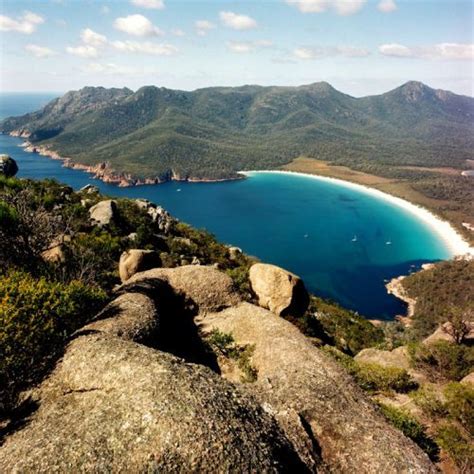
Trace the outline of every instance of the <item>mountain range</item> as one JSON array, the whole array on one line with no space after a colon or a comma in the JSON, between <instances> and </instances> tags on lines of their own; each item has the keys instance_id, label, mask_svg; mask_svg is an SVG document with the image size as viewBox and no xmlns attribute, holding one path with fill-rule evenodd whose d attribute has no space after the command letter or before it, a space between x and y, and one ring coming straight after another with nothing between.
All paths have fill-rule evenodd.
<instances>
[{"instance_id":1,"label":"mountain range","mask_svg":"<svg viewBox=\"0 0 474 474\"><path fill-rule=\"evenodd\" d=\"M325 81L297 87L270 87L254 86L205 88L190 92L146 85L138 90L95 87L86 87L78 91L71 91L49 103L41 110L18 117L11 117L0 122L0 131L26 136L34 147L51 150L75 163L93 167L98 165L131 179L148 179L160 181L170 179L223 179L235 177L238 170L275 168L291 161L298 156L307 156L361 169L368 166L387 167L404 165L429 167L444 166L463 168L465 160L474 158L474 99L442 90L435 90L419 82L410 82L384 94L358 98L341 93Z\"/></svg>"}]
</instances>

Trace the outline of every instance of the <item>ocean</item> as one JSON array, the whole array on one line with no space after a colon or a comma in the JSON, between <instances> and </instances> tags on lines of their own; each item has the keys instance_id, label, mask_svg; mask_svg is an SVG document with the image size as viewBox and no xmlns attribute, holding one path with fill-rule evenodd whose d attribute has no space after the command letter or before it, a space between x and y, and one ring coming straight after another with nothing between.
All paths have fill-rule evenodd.
<instances>
[{"instance_id":1,"label":"ocean","mask_svg":"<svg viewBox=\"0 0 474 474\"><path fill-rule=\"evenodd\" d=\"M387 201L334 183L315 180L307 176L267 173L255 173L245 180L215 183L172 183L124 188L94 180L87 173L62 167L61 162L24 151L21 147L22 139L0 135L0 153L7 153L17 161L20 169L19 176L36 179L54 178L77 189L89 183L97 185L106 195L135 198L146 198L161 205L178 218L198 228L204 228L213 233L219 240L236 246L266 262L281 266L301 276L309 290L320 296L329 298L367 317L388 320L405 312L405 304L386 293L385 284L391 278L417 270L424 263L450 258L452 254L438 234L424 222L409 212ZM55 96L48 94L0 94L0 118L36 110Z\"/></svg>"}]
</instances>

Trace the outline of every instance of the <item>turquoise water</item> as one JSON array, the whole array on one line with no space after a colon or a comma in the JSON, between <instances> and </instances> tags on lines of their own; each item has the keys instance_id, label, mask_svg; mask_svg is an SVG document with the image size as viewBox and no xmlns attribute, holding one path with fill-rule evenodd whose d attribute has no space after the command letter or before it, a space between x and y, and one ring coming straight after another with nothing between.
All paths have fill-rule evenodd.
<instances>
[{"instance_id":1,"label":"turquoise water","mask_svg":"<svg viewBox=\"0 0 474 474\"><path fill-rule=\"evenodd\" d=\"M319 295L330 298L371 318L389 319L405 310L403 303L386 293L384 285L386 280L419 268L422 263L448 258L450 254L438 236L410 213L394 205L366 194L331 183L319 181L303 176L266 173L258 173L246 180L218 183L171 183L130 188L120 188L94 180L85 172L63 168L59 162L20 149L21 139L0 135L0 153L7 153L16 159L20 168L19 176L38 179L53 177L78 189L88 183L94 183L107 195L146 198L162 205L178 218L198 227L211 231L222 241L236 245L264 261L277 264L300 275L310 290ZM30 100L30 109L34 111L37 105Z\"/></svg>"}]
</instances>

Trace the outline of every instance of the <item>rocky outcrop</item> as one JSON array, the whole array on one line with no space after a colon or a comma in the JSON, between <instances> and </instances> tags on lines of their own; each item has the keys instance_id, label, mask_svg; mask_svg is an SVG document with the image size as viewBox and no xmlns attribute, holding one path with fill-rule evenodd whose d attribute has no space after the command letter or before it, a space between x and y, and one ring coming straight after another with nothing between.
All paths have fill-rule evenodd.
<instances>
[{"instance_id":1,"label":"rocky outcrop","mask_svg":"<svg viewBox=\"0 0 474 474\"><path fill-rule=\"evenodd\" d=\"M136 199L135 202L139 208L145 210L147 213L158 226L159 230L164 233L167 234L176 221L165 209L145 199Z\"/></svg>"},{"instance_id":2,"label":"rocky outcrop","mask_svg":"<svg viewBox=\"0 0 474 474\"><path fill-rule=\"evenodd\" d=\"M100 226L100 227L111 224L114 220L116 216L117 210L116 202L112 200L104 200L91 207L89 210L90 220L96 225Z\"/></svg>"},{"instance_id":3,"label":"rocky outcrop","mask_svg":"<svg viewBox=\"0 0 474 474\"><path fill-rule=\"evenodd\" d=\"M27 426L8 438L0 450L0 471L5 472L213 472L217 469L225 472L278 472L287 469L301 469L302 465L292 447L273 418L263 410L253 398L246 395L206 367L186 363L181 359L132 342L98 333L79 337L70 344L62 361L50 378L39 390L39 408Z\"/></svg>"},{"instance_id":4,"label":"rocky outcrop","mask_svg":"<svg viewBox=\"0 0 474 474\"><path fill-rule=\"evenodd\" d=\"M359 362L372 363L380 365L384 367L392 367L406 370L410 370L410 365L408 352L406 346L401 346L391 351L372 348L363 349L353 358Z\"/></svg>"},{"instance_id":5,"label":"rocky outcrop","mask_svg":"<svg viewBox=\"0 0 474 474\"><path fill-rule=\"evenodd\" d=\"M447 322L437 328L435 332L423 340L423 344L431 344L440 341L455 342L452 336L451 323ZM465 321L467 332L464 338L465 342L469 344L474 342L474 322Z\"/></svg>"},{"instance_id":6,"label":"rocky outcrop","mask_svg":"<svg viewBox=\"0 0 474 474\"><path fill-rule=\"evenodd\" d=\"M249 276L252 289L258 297L259 305L273 312L278 315L285 315L290 314L296 316L304 314L309 304L309 297L302 280L297 276L277 266L268 264L258 263L250 267Z\"/></svg>"},{"instance_id":7,"label":"rocky outcrop","mask_svg":"<svg viewBox=\"0 0 474 474\"><path fill-rule=\"evenodd\" d=\"M205 332L215 329L232 334L237 344L254 345L252 363L258 371L258 381L250 387L259 399L276 417L308 466L314 470L320 455L324 463L331 472L399 473L404 472L436 472L435 468L420 448L387 423L382 416L350 378L336 363L318 349L290 323L270 312L246 302L218 313L207 315L200 323Z\"/></svg>"},{"instance_id":8,"label":"rocky outcrop","mask_svg":"<svg viewBox=\"0 0 474 474\"><path fill-rule=\"evenodd\" d=\"M0 154L0 174L2 174L7 177L11 177L15 176L18 171L18 167L16 161L8 155L4 154Z\"/></svg>"},{"instance_id":9,"label":"rocky outcrop","mask_svg":"<svg viewBox=\"0 0 474 474\"><path fill-rule=\"evenodd\" d=\"M220 310L236 304L240 301L240 299L234 288L231 278L213 267L197 265L188 265L175 268L159 268L139 273L130 278L122 288L122 292L127 286L156 279L165 281L180 295L188 301L188 305L196 308L199 312L204 313Z\"/></svg>"},{"instance_id":10,"label":"rocky outcrop","mask_svg":"<svg viewBox=\"0 0 474 474\"><path fill-rule=\"evenodd\" d=\"M131 249L122 253L119 263L119 273L121 281L124 282L137 273L140 272L161 266L161 260L159 254L156 252L151 250L135 249Z\"/></svg>"}]
</instances>

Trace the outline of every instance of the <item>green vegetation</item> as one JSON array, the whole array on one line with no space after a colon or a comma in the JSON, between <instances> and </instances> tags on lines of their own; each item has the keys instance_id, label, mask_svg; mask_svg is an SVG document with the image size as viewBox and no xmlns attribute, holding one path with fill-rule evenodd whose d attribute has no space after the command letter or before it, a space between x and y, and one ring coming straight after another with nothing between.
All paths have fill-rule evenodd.
<instances>
[{"instance_id":1,"label":"green vegetation","mask_svg":"<svg viewBox=\"0 0 474 474\"><path fill-rule=\"evenodd\" d=\"M19 390L37 381L58 357L65 342L70 335L84 324L106 300L107 294L99 288L86 285L78 281L72 281L67 284L47 280L45 277L35 278L26 273L10 271L9 275L0 277L0 411L4 411L12 405Z\"/></svg>"},{"instance_id":2,"label":"green vegetation","mask_svg":"<svg viewBox=\"0 0 474 474\"><path fill-rule=\"evenodd\" d=\"M458 468L460 473L471 472L474 461L474 446L471 439L465 436L459 428L452 423L445 423L438 428L436 440L440 447L447 452Z\"/></svg>"},{"instance_id":3,"label":"green vegetation","mask_svg":"<svg viewBox=\"0 0 474 474\"><path fill-rule=\"evenodd\" d=\"M331 346L325 346L323 349L340 363L352 376L357 384L364 390L372 394L381 393L390 394L394 392L401 393L409 392L416 389L418 385L404 369L389 367L385 367L375 363L358 362L346 354Z\"/></svg>"},{"instance_id":4,"label":"green vegetation","mask_svg":"<svg viewBox=\"0 0 474 474\"><path fill-rule=\"evenodd\" d=\"M206 342L214 353L232 360L236 361L238 368L242 371L241 381L245 383L256 382L258 373L257 369L252 365L251 358L255 348L253 345L246 345L242 346L236 344L232 334L222 332L217 329L213 329L206 337Z\"/></svg>"},{"instance_id":5,"label":"green vegetation","mask_svg":"<svg viewBox=\"0 0 474 474\"><path fill-rule=\"evenodd\" d=\"M444 393L446 400L446 407L450 417L459 422L467 431L472 436L474 436L474 389L472 385L453 382L446 386Z\"/></svg>"},{"instance_id":6,"label":"green vegetation","mask_svg":"<svg viewBox=\"0 0 474 474\"><path fill-rule=\"evenodd\" d=\"M451 260L436 264L433 268L412 274L403 280L403 285L409 297L413 298L417 301L413 318L413 334L418 339L428 336L441 324L449 320L455 312L461 312L464 319L473 319L474 283L474 261L462 260Z\"/></svg>"},{"instance_id":7,"label":"green vegetation","mask_svg":"<svg viewBox=\"0 0 474 474\"><path fill-rule=\"evenodd\" d=\"M354 355L364 348L375 346L383 342L383 331L376 327L363 317L352 311L343 308L336 303L311 295L310 298L310 304L306 313L302 318L290 318L291 322L298 326L302 332L308 336L319 339L324 342L333 345L342 351L348 354Z\"/></svg>"},{"instance_id":8,"label":"green vegetation","mask_svg":"<svg viewBox=\"0 0 474 474\"><path fill-rule=\"evenodd\" d=\"M134 93L127 89L84 88L53 101L40 111L16 118L9 118L0 123L0 130L7 132L23 128L31 132L30 140L35 144L45 145L81 163L92 165L107 161L117 173L129 173L140 178L148 177L166 179L173 176L214 179L236 177L237 170L274 168L302 155L330 161L336 164L348 164L355 169L386 176L392 174L419 181L421 176L430 181L430 173L396 168L401 165L422 166L452 166L460 168L473 156L472 119L473 99L437 91L419 83L411 82L385 94L357 99L338 92L327 83L318 83L297 87L269 87L247 86L232 88L209 88L188 92L147 86Z\"/></svg>"},{"instance_id":9,"label":"green vegetation","mask_svg":"<svg viewBox=\"0 0 474 474\"><path fill-rule=\"evenodd\" d=\"M474 365L474 347L470 347L465 345L456 344L441 340L429 344L413 343L408 346L410 358L414 367L423 371L432 381L440 381L447 380L458 381L471 372Z\"/></svg>"},{"instance_id":10,"label":"green vegetation","mask_svg":"<svg viewBox=\"0 0 474 474\"><path fill-rule=\"evenodd\" d=\"M384 416L398 429L404 433L407 437L411 439L425 451L432 460L438 460L439 449L436 443L427 433L425 428L414 418L407 412L403 410L387 405L380 403L379 406Z\"/></svg>"}]
</instances>

